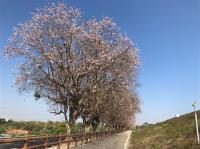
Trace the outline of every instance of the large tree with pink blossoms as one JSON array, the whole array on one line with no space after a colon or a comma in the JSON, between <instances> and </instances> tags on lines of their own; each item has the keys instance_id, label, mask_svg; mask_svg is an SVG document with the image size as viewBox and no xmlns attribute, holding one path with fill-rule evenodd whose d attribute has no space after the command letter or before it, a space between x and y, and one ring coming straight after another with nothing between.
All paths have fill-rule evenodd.
<instances>
[{"instance_id":1,"label":"large tree with pink blossoms","mask_svg":"<svg viewBox=\"0 0 200 149\"><path fill-rule=\"evenodd\" d=\"M136 94L136 77L138 61L137 51L130 39L125 35L120 32L118 27L110 18L106 17L99 21L94 18L86 21L82 18L80 10L78 9L65 6L63 2L56 4L51 4L44 8L36 11L30 20L16 27L4 51L5 56L19 58L21 62L16 80L16 86L20 92L33 92L36 99L44 99L49 106L50 112L57 114L64 114L68 134L70 134L70 129L76 121L78 117L82 118L84 123L93 126L94 130L99 123L110 124L114 125L125 126L129 119L134 117L135 112L139 110L139 101Z\"/></svg>"}]
</instances>

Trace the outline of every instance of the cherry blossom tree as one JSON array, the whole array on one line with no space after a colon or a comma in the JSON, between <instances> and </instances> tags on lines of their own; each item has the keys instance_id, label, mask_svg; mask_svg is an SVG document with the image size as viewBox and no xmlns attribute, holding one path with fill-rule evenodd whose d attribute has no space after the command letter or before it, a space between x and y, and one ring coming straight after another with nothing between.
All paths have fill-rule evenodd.
<instances>
[{"instance_id":1,"label":"cherry blossom tree","mask_svg":"<svg viewBox=\"0 0 200 149\"><path fill-rule=\"evenodd\" d=\"M70 129L80 115L84 122L96 126L102 121L110 122L102 116L111 118L117 110L124 111L125 117L124 119L128 119L130 115L134 115L139 106L132 106L139 100L132 100L131 95L131 88L135 90L136 84L136 79L138 60L137 50L129 38L124 34L120 33L119 29L115 23L110 18L106 17L99 21L92 19L85 21L82 18L80 10L78 9L65 6L63 2L56 4L51 4L42 9L38 9L33 15L31 19L23 24L19 24L15 29L4 51L5 56L10 57L16 57L21 62L16 80L16 85L19 92L34 92L35 99L44 99L49 106L50 112L56 114L63 114L66 122L67 134L71 133ZM109 108L113 102L116 107Z\"/></svg>"}]
</instances>

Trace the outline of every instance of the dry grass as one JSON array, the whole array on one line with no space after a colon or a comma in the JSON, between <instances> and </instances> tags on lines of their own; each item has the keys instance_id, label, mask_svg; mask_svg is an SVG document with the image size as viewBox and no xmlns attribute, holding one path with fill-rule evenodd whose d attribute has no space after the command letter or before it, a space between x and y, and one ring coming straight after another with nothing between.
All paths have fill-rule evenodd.
<instances>
[{"instance_id":1,"label":"dry grass","mask_svg":"<svg viewBox=\"0 0 200 149\"><path fill-rule=\"evenodd\" d=\"M156 125L151 125L141 128L133 130L131 138L131 145L130 149L200 149L200 146L197 145L196 135L195 128L194 113L190 113L185 115L184 115L177 118L173 118L163 122L155 124ZM200 111L198 111L199 121L199 126L200 124Z\"/></svg>"}]
</instances>

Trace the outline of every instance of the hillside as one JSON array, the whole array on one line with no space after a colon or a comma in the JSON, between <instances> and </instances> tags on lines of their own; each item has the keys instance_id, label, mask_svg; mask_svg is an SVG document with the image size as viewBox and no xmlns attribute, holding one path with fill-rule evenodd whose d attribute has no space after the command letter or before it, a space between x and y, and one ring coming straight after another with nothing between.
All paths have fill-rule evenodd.
<instances>
[{"instance_id":1,"label":"hillside","mask_svg":"<svg viewBox=\"0 0 200 149\"><path fill-rule=\"evenodd\" d=\"M177 118L173 118L157 124L146 126L133 130L131 138L131 145L130 149L200 149L200 145L197 145L196 134L195 128L194 113L193 112L181 116ZM199 120L198 118L199 127L200 125L200 111L198 111L197 113Z\"/></svg>"}]
</instances>

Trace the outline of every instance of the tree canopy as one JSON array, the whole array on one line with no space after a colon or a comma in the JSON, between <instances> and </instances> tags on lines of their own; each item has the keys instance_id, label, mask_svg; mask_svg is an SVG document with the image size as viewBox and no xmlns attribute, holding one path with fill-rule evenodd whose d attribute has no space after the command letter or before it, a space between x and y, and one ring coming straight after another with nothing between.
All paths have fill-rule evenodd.
<instances>
[{"instance_id":1,"label":"tree canopy","mask_svg":"<svg viewBox=\"0 0 200 149\"><path fill-rule=\"evenodd\" d=\"M38 99L44 99L49 106L50 112L57 114L63 114L69 131L71 126L75 123L78 117L81 117L86 125L92 125L94 129L101 123L110 126L124 127L130 124L130 119L134 119L134 115L139 109L139 101L136 90L137 84L136 80L138 63L138 52L131 40L125 34L121 33L117 25L110 18L106 17L99 21L94 18L85 21L81 15L81 10L66 6L63 2L56 4L51 4L35 12L30 20L16 27L4 51L5 56L20 58L22 63L19 68L18 75L16 79L16 85L19 92L25 92L34 91L34 96Z\"/></svg>"}]
</instances>

